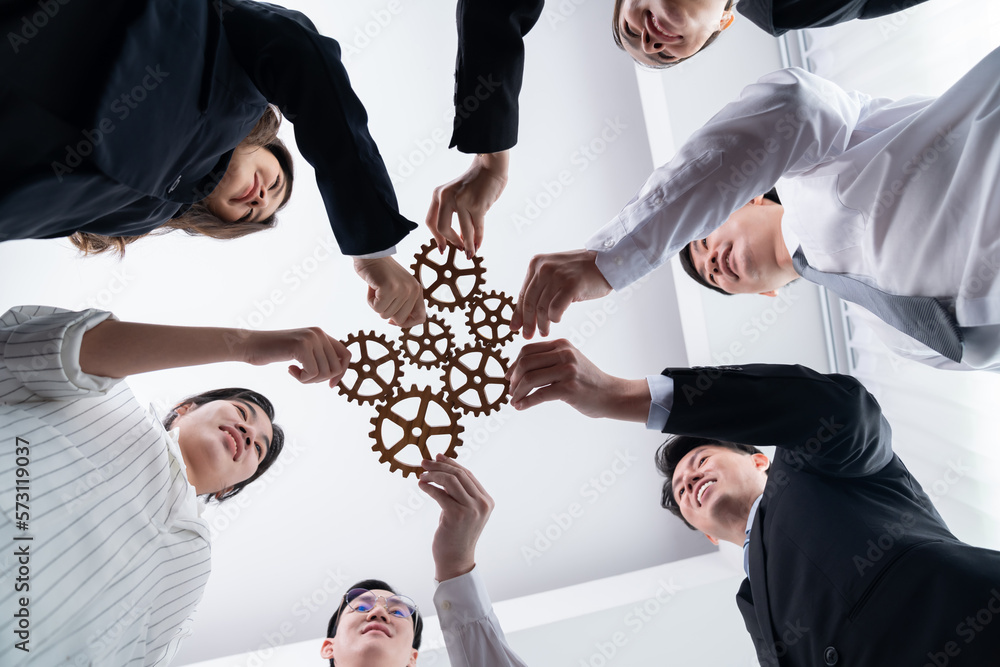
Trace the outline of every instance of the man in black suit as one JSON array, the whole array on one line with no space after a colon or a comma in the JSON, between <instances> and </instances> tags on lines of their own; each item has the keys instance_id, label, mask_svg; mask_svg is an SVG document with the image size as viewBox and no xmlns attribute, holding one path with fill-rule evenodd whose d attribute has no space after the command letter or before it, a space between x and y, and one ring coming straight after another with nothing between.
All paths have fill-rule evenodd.
<instances>
[{"instance_id":1,"label":"man in black suit","mask_svg":"<svg viewBox=\"0 0 1000 667\"><path fill-rule=\"evenodd\" d=\"M475 156L467 171L454 180L435 189L426 221L441 248L447 240L463 248L468 239L467 254L472 256L483 240L484 216L501 195L508 181L509 149L516 145L519 113L518 99L524 68L524 38L541 16L545 0L459 0L457 9L458 47L456 70L454 132L449 146ZM615 43L641 65L657 68L674 66L706 48L734 21L734 9L764 30L776 36L793 29L830 26L856 18L869 19L905 10L926 0L739 0L614 0L611 32ZM456 215L460 225L451 228Z\"/></svg>"},{"instance_id":2,"label":"man in black suit","mask_svg":"<svg viewBox=\"0 0 1000 667\"><path fill-rule=\"evenodd\" d=\"M661 503L715 543L727 541L743 546L747 576L736 598L762 665L829 665L915 667L1000 665L1000 553L965 545L951 533L922 488L891 449L891 431L876 401L854 377L820 374L801 366L749 365L745 367L670 369L644 380L624 380L604 374L564 340L526 345L510 370L511 402L519 410L550 400L563 400L588 416L641 421L675 435L657 453L657 466L666 476ZM765 445L777 445L773 462L756 448Z\"/></svg>"}]
</instances>

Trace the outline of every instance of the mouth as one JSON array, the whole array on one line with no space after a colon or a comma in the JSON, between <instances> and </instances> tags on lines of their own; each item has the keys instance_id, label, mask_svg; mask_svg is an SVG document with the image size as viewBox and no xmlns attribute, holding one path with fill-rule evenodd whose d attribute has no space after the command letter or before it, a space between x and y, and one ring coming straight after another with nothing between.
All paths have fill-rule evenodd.
<instances>
[{"instance_id":1,"label":"mouth","mask_svg":"<svg viewBox=\"0 0 1000 667\"><path fill-rule=\"evenodd\" d=\"M732 256L733 251L731 246L724 254L720 261L720 264L726 274L733 280L739 280L739 276L734 269Z\"/></svg>"},{"instance_id":2,"label":"mouth","mask_svg":"<svg viewBox=\"0 0 1000 667\"><path fill-rule=\"evenodd\" d=\"M220 426L220 430L222 430L226 436L227 445L227 449L231 452L233 460L237 458L241 450L240 443L241 443L241 439L236 429L231 426L227 426Z\"/></svg>"},{"instance_id":3,"label":"mouth","mask_svg":"<svg viewBox=\"0 0 1000 667\"><path fill-rule=\"evenodd\" d=\"M703 504L703 499L705 495L711 487L717 483L715 480L707 480L702 482L700 486L697 489L695 495L697 504L700 508Z\"/></svg>"},{"instance_id":4,"label":"mouth","mask_svg":"<svg viewBox=\"0 0 1000 667\"><path fill-rule=\"evenodd\" d=\"M235 203L244 203L254 197L259 188L259 178L255 172L253 182L245 192L237 198L234 199Z\"/></svg>"},{"instance_id":5,"label":"mouth","mask_svg":"<svg viewBox=\"0 0 1000 667\"><path fill-rule=\"evenodd\" d=\"M665 21L661 21L655 14L647 10L646 19L646 30L652 34L656 41L667 43L674 43L682 39L681 35L672 33L667 29L668 25Z\"/></svg>"},{"instance_id":6,"label":"mouth","mask_svg":"<svg viewBox=\"0 0 1000 667\"><path fill-rule=\"evenodd\" d=\"M381 623L373 622L366 625L362 630L362 635L364 635L373 632L379 632L383 634L387 637L392 637L387 626Z\"/></svg>"}]
</instances>

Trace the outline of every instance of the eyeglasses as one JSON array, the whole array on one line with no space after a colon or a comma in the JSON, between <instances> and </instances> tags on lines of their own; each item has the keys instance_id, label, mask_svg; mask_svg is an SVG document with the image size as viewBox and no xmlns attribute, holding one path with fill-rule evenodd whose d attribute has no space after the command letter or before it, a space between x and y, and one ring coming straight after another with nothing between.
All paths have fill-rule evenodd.
<instances>
[{"instance_id":1,"label":"eyeglasses","mask_svg":"<svg viewBox=\"0 0 1000 667\"><path fill-rule=\"evenodd\" d=\"M392 595L387 598L383 596L377 596L370 590L358 588L349 590L345 595L345 601L348 607L353 611L365 613L373 609L380 599L388 614L401 618L407 618L415 614L418 609L416 603L410 597L399 595Z\"/></svg>"}]
</instances>

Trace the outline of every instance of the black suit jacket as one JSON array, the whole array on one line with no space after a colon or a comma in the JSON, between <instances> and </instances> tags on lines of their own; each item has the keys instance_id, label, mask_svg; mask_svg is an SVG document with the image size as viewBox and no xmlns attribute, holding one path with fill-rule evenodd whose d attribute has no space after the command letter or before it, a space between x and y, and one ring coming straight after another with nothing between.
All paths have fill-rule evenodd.
<instances>
[{"instance_id":1,"label":"black suit jacket","mask_svg":"<svg viewBox=\"0 0 1000 667\"><path fill-rule=\"evenodd\" d=\"M870 19L901 11L921 3L926 0L740 0L736 6L737 11L749 19L759 27L773 35L778 36L790 30L830 26L854 19Z\"/></svg>"},{"instance_id":2,"label":"black suit jacket","mask_svg":"<svg viewBox=\"0 0 1000 667\"><path fill-rule=\"evenodd\" d=\"M367 129L366 111L351 88L337 42L319 34L306 16L277 6L243 0L75 0L48 4L52 16L37 20L40 5L32 0L9 0L0 5L0 31L8 36L0 60L0 119L5 127L17 129L12 140L0 142L0 196L0 239L65 236L79 230L114 236L144 234L211 193L224 173L235 146L249 133L270 103L276 105L294 126L297 147L313 167L337 241L345 254L365 254L391 247L417 225L401 216L385 166Z\"/></svg>"},{"instance_id":3,"label":"black suit jacket","mask_svg":"<svg viewBox=\"0 0 1000 667\"><path fill-rule=\"evenodd\" d=\"M920 486L891 448L891 431L876 401L855 378L839 375L822 375L801 366L754 365L739 367L664 370L674 381L674 404L664 432L777 447L751 533L749 579L744 581L736 598L762 665L841 665L853 667L924 667L936 655L952 667L1000 665L1000 553L965 545L951 533ZM995 620L984 626L975 617L984 608Z\"/></svg>"}]
</instances>

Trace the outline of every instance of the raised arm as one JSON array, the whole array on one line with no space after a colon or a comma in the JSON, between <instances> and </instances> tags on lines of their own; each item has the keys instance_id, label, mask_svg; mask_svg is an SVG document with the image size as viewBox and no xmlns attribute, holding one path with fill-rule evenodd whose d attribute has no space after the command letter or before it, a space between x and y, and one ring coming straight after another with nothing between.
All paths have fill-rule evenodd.
<instances>
[{"instance_id":1,"label":"raised arm","mask_svg":"<svg viewBox=\"0 0 1000 667\"><path fill-rule=\"evenodd\" d=\"M547 289L548 298L541 300L542 290L533 293L526 288L535 280L544 285L551 282L543 271L561 272L560 264L574 261L569 252L562 260L554 255L540 255L532 262L525 279L525 290L515 312L515 323L523 324L526 335L532 333L537 324L545 335L548 321L558 322L570 303L594 297L587 290L597 270L611 287L618 291L661 265L693 240L703 238L724 223L733 212L775 185L780 178L801 174L848 149L870 101L866 96L846 92L830 82L797 68L772 72L745 89L739 98L724 108L688 140L671 161L656 170L620 213L584 244L593 261L571 268L569 277Z\"/></svg>"},{"instance_id":2,"label":"raised arm","mask_svg":"<svg viewBox=\"0 0 1000 667\"><path fill-rule=\"evenodd\" d=\"M458 47L456 71L454 128L450 147L475 155L467 171L454 180L435 189L426 221L440 247L448 241L464 249L469 257L476 252L483 240L485 215L504 190L507 180L510 148L516 144L519 112L518 100L524 68L524 37L538 20L544 4L542 0L460 0L457 7ZM457 217L459 225L453 229L453 219Z\"/></svg>"}]
</instances>

